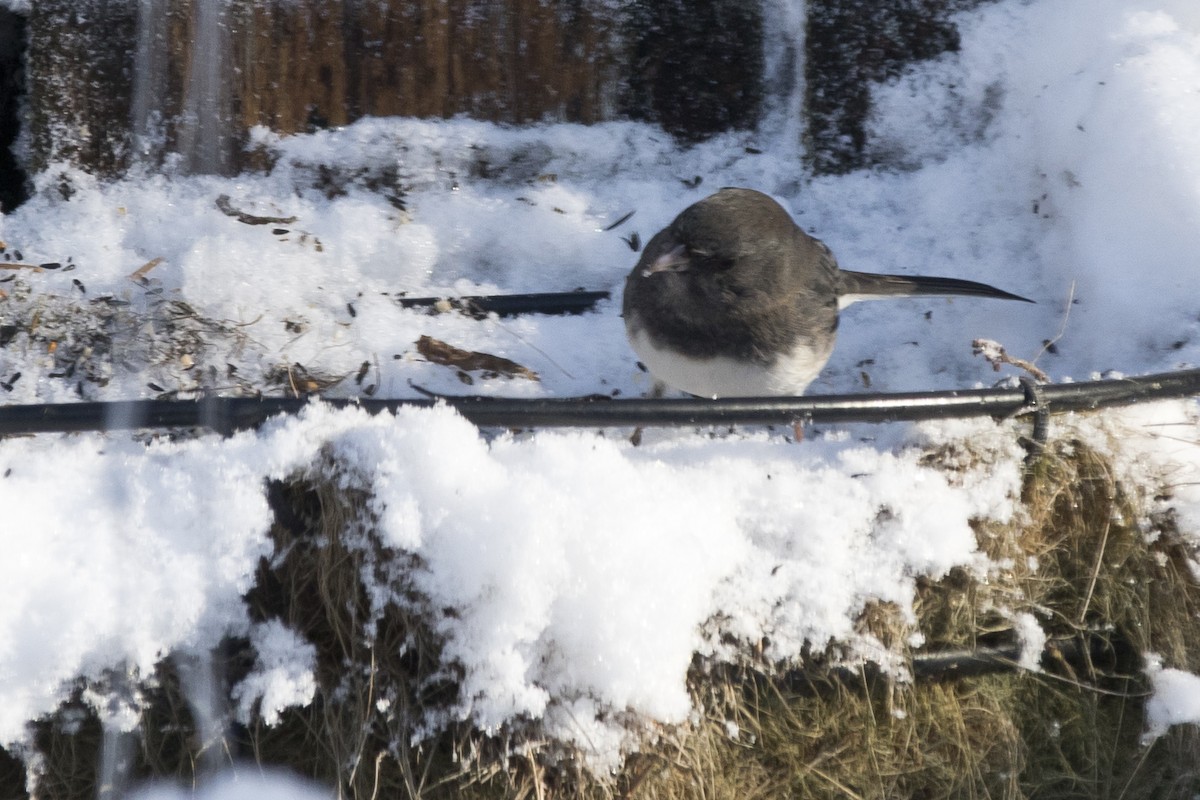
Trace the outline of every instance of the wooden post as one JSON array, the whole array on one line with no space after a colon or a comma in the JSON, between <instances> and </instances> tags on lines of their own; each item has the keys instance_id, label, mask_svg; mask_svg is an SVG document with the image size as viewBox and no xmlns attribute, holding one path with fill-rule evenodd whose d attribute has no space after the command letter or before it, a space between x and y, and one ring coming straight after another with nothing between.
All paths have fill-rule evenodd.
<instances>
[{"instance_id":1,"label":"wooden post","mask_svg":"<svg viewBox=\"0 0 1200 800\"><path fill-rule=\"evenodd\" d=\"M548 120L587 123L626 118L658 123L682 141L695 141L729 129L752 129L760 122L764 105L763 31L787 0L663 0L354 0L36 0L28 16L29 165L34 171L63 160L102 174L119 174L137 160L154 166L167 157L193 172L231 172L245 166L244 144L250 127L262 124L284 135L349 124L364 116L452 117L458 114L515 125ZM805 74L808 151L815 170L836 172L863 166L870 83L896 74L906 62L957 47L957 34L947 14L978 0L808 0Z\"/></svg>"}]
</instances>

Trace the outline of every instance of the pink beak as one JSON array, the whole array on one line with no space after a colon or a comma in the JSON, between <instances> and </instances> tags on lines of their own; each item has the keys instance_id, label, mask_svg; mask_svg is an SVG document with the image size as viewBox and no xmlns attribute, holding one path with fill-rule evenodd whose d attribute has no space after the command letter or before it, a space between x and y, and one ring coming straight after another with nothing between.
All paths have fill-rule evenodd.
<instances>
[{"instance_id":1,"label":"pink beak","mask_svg":"<svg viewBox=\"0 0 1200 800\"><path fill-rule=\"evenodd\" d=\"M686 246L680 244L658 257L647 267L642 270L642 277L648 277L655 273L684 271L690 267L690 261Z\"/></svg>"}]
</instances>

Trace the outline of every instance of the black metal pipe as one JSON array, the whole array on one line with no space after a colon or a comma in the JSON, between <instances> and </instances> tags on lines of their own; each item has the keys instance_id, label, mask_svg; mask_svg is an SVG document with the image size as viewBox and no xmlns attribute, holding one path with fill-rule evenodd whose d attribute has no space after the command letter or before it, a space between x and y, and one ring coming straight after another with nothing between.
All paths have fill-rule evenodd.
<instances>
[{"instance_id":1,"label":"black metal pipe","mask_svg":"<svg viewBox=\"0 0 1200 800\"><path fill-rule=\"evenodd\" d=\"M587 291L580 290L571 292L537 293L481 296L396 298L400 307L437 309L443 303L451 309L474 315L493 313L503 316L536 313L552 315L577 314L592 310L597 303L610 297L610 293L606 291Z\"/></svg>"},{"instance_id":2,"label":"black metal pipe","mask_svg":"<svg viewBox=\"0 0 1200 800\"><path fill-rule=\"evenodd\" d=\"M1033 412L1023 388L879 394L834 395L792 398L666 399L612 399L604 397L539 399L479 397L384 399L322 399L334 407L358 406L373 414L410 407L450 406L479 427L521 428L542 427L607 427L821 423L873 423L987 416L999 418ZM151 400L0 406L0 435L58 432L203 427L224 433L257 427L274 415L298 413L310 400L303 398L237 398L211 397L193 401L161 401ZM1200 369L1130 378L1044 386L1039 389L1040 409L1060 413L1200 394Z\"/></svg>"}]
</instances>

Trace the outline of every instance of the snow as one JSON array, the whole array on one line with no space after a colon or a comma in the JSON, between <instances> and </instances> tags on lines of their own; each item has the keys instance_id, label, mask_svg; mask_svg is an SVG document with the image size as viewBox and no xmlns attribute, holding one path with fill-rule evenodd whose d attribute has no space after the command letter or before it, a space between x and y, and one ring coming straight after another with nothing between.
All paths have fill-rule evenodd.
<instances>
[{"instance_id":1,"label":"snow","mask_svg":"<svg viewBox=\"0 0 1200 800\"><path fill-rule=\"evenodd\" d=\"M275 726L279 721L281 712L291 707L308 705L316 693L315 666L316 654L314 646L276 619L253 626L249 640L257 656L254 670L233 688L232 698L237 704L236 718L241 724L249 726L256 715L268 726Z\"/></svg>"},{"instance_id":2,"label":"snow","mask_svg":"<svg viewBox=\"0 0 1200 800\"><path fill-rule=\"evenodd\" d=\"M271 518L261 486L263 472L252 436L237 437L217 448L207 443L148 448L113 436L7 439L0 447L0 501L7 513L2 535L5 557L0 564L5 601L0 606L0 665L5 697L12 700L0 713L0 739L10 742L20 737L25 721L53 710L74 676L100 677L101 672L128 664L147 674L155 662L173 648L210 647L228 627L240 625L245 615L241 596L252 584L253 565L270 549L264 535Z\"/></svg>"},{"instance_id":3,"label":"snow","mask_svg":"<svg viewBox=\"0 0 1200 800\"><path fill-rule=\"evenodd\" d=\"M937 470L919 465L919 452L884 453L868 448L787 447L763 434L719 442L693 434L635 448L627 442L584 433L543 433L527 439L504 437L487 444L461 417L447 411L400 413L396 419L366 417L330 442L329 450L363 488L373 487L385 542L416 554L423 567L411 578L432 607L458 610L437 623L447 642L443 656L466 667L459 708L451 710L489 730L516 716L540 717L561 698L585 697L666 722L684 722L692 711L684 679L693 654L722 652L725 634L747 641L770 637L769 657L796 660L805 642L860 641L850 624L867 597L890 600L911 611L912 582L916 575L939 576L954 565L973 562L975 543L967 521L978 508ZM582 745L589 739L551 725L555 737ZM430 452L452 451L455 458L430 461ZM317 425L323 412L313 410L301 421ZM404 586L396 586L394 602L404 604Z\"/></svg>"},{"instance_id":4,"label":"snow","mask_svg":"<svg viewBox=\"0 0 1200 800\"><path fill-rule=\"evenodd\" d=\"M836 354L810 393L985 386L1000 377L970 352L973 338L990 338L1063 380L1115 369L1131 375L1194 366L1200 358L1194 254L1200 251L1200 14L1191 0L1004 1L961 15L962 48L877 88L871 147L901 168L813 178L797 157L794 122L780 120L684 150L655 128L629 123L510 128L472 121L365 120L350 127L284 139L260 129L253 143L275 159L270 173L221 178L146 173L108 184L62 166L39 175L33 199L0 221L6 256L26 264L62 263L62 269L0 271L0 317L40 322L0 349L7 403L118 399L286 384L304 372L337 380L330 396L413 397L412 383L440 393L518 396L637 395L650 388L623 336L618 291L636 256L622 237L648 238L689 203L726 184L770 191L850 269L964 276L1035 298L1038 306L961 299L859 304L844 312ZM767 658L797 662L805 644L837 643L849 662L891 655L853 625L866 603L885 600L911 616L915 580L960 566L986 572L969 523L1012 518L1019 490L1019 424L978 421L817 431L795 446L776 431L649 431L635 448L624 431L481 433L445 407L376 417L314 405L301 415L226 439L210 435L174 442L95 434L0 440L0 587L0 743L23 741L27 723L57 707L78 678L147 674L166 655L206 652L228 633L249 636L259 655L254 671L234 690L238 714L273 719L314 696L313 646L278 623L251 624L241 598L270 547L266 480L325 476L366 491L378 535L417 558L409 579L432 615L462 686L454 706L430 712L425 731L458 717L491 731L515 719L540 719L548 736L582 747L594 768L607 770L638 744L639 724L686 723L695 713L683 679L694 654L735 659L736 644L767 642ZM1066 422L1119 457L1122 469L1146 486L1167 485L1182 533L1200 542L1200 457L1195 403L1178 401ZM569 290L610 289L615 297L587 316L476 320L400 309L397 296ZM539 373L541 381L458 375L415 354L419 335L510 358ZM1194 676L1161 668L1148 709L1148 730L1196 720ZM969 447L973 459L950 471L926 464L922 449L951 443ZM1045 637L1033 616L1016 616L1030 669ZM205 789L211 797L265 796L243 776ZM235 210L294 221L250 226L217 208L221 194ZM396 586L379 583L374 602L414 602ZM318 174L323 163L351 176L332 188ZM105 724L127 727L130 714L113 713ZM129 276L155 259L142 286Z\"/></svg>"},{"instance_id":5,"label":"snow","mask_svg":"<svg viewBox=\"0 0 1200 800\"><path fill-rule=\"evenodd\" d=\"M131 800L330 800L335 794L310 783L276 771L263 771L257 767L243 767L242 769L221 774L195 791L166 785L147 787L131 795Z\"/></svg>"},{"instance_id":6,"label":"snow","mask_svg":"<svg viewBox=\"0 0 1200 800\"><path fill-rule=\"evenodd\" d=\"M1172 726L1186 724L1200 725L1200 676L1176 669L1163 668L1159 660L1151 654L1148 659L1146 671L1150 679L1153 692L1145 707L1146 729L1143 739L1147 744L1166 733Z\"/></svg>"},{"instance_id":7,"label":"snow","mask_svg":"<svg viewBox=\"0 0 1200 800\"><path fill-rule=\"evenodd\" d=\"M1018 664L1022 669L1033 672L1040 671L1040 662L1045 649L1047 637L1034 615L1027 612L1022 612L1014 616L1013 620L1020 648Z\"/></svg>"},{"instance_id":8,"label":"snow","mask_svg":"<svg viewBox=\"0 0 1200 800\"><path fill-rule=\"evenodd\" d=\"M1002 3L964 19L962 53L915 69L884 92L877 126L888 149L912 152L921 193L898 194L928 212L916 218L958 214L962 231L941 247L977 247L959 257L990 262L990 278L1015 270L1023 280L1016 288L1059 314L1070 296L1077 300L1058 347L1071 365L1065 371L1052 362L1046 366L1061 374L1156 364L1168 368L1195 361L1194 254L1200 243L1200 167L1191 133L1200 121L1200 95L1195 92L1200 64L1200 17L1189 3L1100 0L1084 9L1070 2ZM923 87L933 88L935 106L910 103ZM929 123L947 109L959 124L931 128ZM1052 337L1059 325L1043 318L1039 336ZM965 141L990 117L981 142ZM898 124L887 112L894 111L911 124ZM998 338L1012 350L1015 340L1004 334ZM1180 325L1161 325L1163 316L1178 319ZM946 171L954 171L960 179L945 180Z\"/></svg>"}]
</instances>

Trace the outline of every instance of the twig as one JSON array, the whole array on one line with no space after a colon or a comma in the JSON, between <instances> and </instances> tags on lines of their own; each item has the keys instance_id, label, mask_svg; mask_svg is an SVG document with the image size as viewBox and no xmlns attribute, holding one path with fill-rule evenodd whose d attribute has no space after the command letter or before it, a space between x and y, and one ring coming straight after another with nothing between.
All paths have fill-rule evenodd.
<instances>
[{"instance_id":1,"label":"twig","mask_svg":"<svg viewBox=\"0 0 1200 800\"><path fill-rule=\"evenodd\" d=\"M498 328L516 339L522 344L532 349L541 355L552 365L558 369L570 379L574 379L576 377L564 367L556 361L544 350L537 346L503 324L497 323Z\"/></svg>"},{"instance_id":2,"label":"twig","mask_svg":"<svg viewBox=\"0 0 1200 800\"><path fill-rule=\"evenodd\" d=\"M1088 609L1090 605L1102 566L1111 527L1111 520L1107 520L1101 537L1093 570L1091 574L1077 624L1081 625L1085 623Z\"/></svg>"},{"instance_id":3,"label":"twig","mask_svg":"<svg viewBox=\"0 0 1200 800\"><path fill-rule=\"evenodd\" d=\"M1045 353L1049 351L1065 334L1075 296L1076 282L1072 281L1070 286L1062 320L1060 327L1056 335L1051 339L1043 343L1042 349L1033 360L1035 362Z\"/></svg>"},{"instance_id":4,"label":"twig","mask_svg":"<svg viewBox=\"0 0 1200 800\"><path fill-rule=\"evenodd\" d=\"M993 340L983 339L976 339L972 341L973 355L982 355L992 366L994 370L999 372L1002 364L1008 364L1024 370L1030 374L1034 379L1042 383L1050 383L1049 375L1029 361L1008 354L1003 346Z\"/></svg>"},{"instance_id":5,"label":"twig","mask_svg":"<svg viewBox=\"0 0 1200 800\"><path fill-rule=\"evenodd\" d=\"M1122 800L1126 797L1131 786L1138 773L1145 764L1157 740L1156 740L1149 745L1143 748L1141 756L1137 764L1130 774L1117 800Z\"/></svg>"},{"instance_id":6,"label":"twig","mask_svg":"<svg viewBox=\"0 0 1200 800\"><path fill-rule=\"evenodd\" d=\"M130 279L138 283L142 283L148 273L164 261L164 257L156 257L146 263L129 275Z\"/></svg>"}]
</instances>

